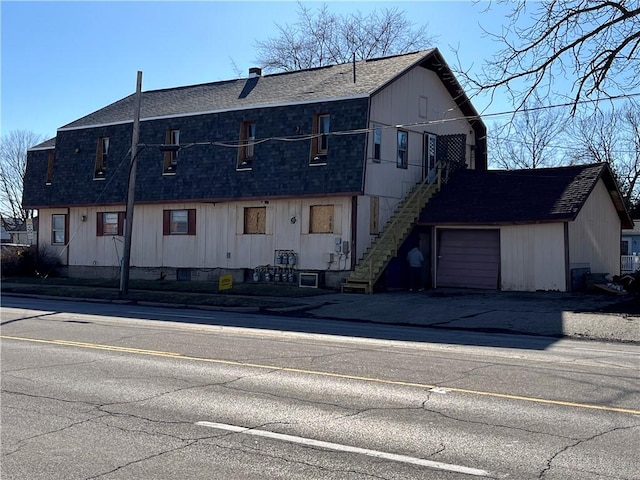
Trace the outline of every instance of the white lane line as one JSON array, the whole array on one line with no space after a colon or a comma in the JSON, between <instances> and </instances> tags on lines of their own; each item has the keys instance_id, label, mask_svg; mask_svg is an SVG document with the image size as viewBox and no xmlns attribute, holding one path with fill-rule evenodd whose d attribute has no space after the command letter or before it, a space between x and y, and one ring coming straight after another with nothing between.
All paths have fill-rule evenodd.
<instances>
[{"instance_id":1,"label":"white lane line","mask_svg":"<svg viewBox=\"0 0 640 480\"><path fill-rule=\"evenodd\" d=\"M273 432L226 424L204 421L198 421L196 425L239 433L263 437L310 446L339 451L365 455L383 459L417 465L435 469L461 473L469 475L484 477L496 476L487 471L453 464L449 464L396 454L362 448L322 441L296 436L281 434Z\"/></svg>"}]
</instances>

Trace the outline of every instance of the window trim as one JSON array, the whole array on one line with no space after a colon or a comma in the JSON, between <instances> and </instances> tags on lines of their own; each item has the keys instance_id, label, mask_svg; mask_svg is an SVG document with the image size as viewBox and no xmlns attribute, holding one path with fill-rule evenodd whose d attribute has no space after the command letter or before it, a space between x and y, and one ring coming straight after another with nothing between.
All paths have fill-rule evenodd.
<instances>
[{"instance_id":1,"label":"window trim","mask_svg":"<svg viewBox=\"0 0 640 480\"><path fill-rule=\"evenodd\" d=\"M196 235L196 209L172 209L168 210L163 210L163 236L170 236ZM172 212L187 212L187 232L171 232L171 220Z\"/></svg>"},{"instance_id":2,"label":"window trim","mask_svg":"<svg viewBox=\"0 0 640 480\"><path fill-rule=\"evenodd\" d=\"M397 141L396 168L408 169L408 150L409 136L409 132L405 130L397 129ZM401 150L401 137L402 135L406 136L405 148Z\"/></svg>"},{"instance_id":3,"label":"window trim","mask_svg":"<svg viewBox=\"0 0 640 480\"><path fill-rule=\"evenodd\" d=\"M256 122L252 120L248 120L241 123L240 132L240 140L238 152L237 166L237 170L251 170L253 161L255 156L255 148Z\"/></svg>"},{"instance_id":4,"label":"window trim","mask_svg":"<svg viewBox=\"0 0 640 480\"><path fill-rule=\"evenodd\" d=\"M124 236L124 230L125 212L121 211L115 212L110 211L108 212L97 212L96 217L96 236ZM105 214L117 214L117 233L105 233Z\"/></svg>"},{"instance_id":5,"label":"window trim","mask_svg":"<svg viewBox=\"0 0 640 480\"><path fill-rule=\"evenodd\" d=\"M55 245L59 246L62 245L67 245L68 241L69 220L67 214L51 214L51 245ZM55 242L55 232L62 230L56 228L55 229L55 217L63 217L64 225L62 231L63 234L63 242Z\"/></svg>"}]
</instances>

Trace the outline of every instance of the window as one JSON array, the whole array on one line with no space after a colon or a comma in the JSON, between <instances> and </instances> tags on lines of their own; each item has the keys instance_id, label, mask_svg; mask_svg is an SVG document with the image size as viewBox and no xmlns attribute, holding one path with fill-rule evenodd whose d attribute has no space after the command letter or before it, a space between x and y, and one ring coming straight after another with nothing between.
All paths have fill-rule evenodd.
<instances>
[{"instance_id":1,"label":"window","mask_svg":"<svg viewBox=\"0 0 640 480\"><path fill-rule=\"evenodd\" d=\"M319 114L314 117L314 124L313 128L314 136L312 140L312 147L310 164L322 165L326 164L326 158L328 150L328 137L330 126L330 116L327 114Z\"/></svg>"},{"instance_id":2,"label":"window","mask_svg":"<svg viewBox=\"0 0 640 480\"><path fill-rule=\"evenodd\" d=\"M196 235L196 213L195 209L186 209L182 210L163 210L163 235Z\"/></svg>"},{"instance_id":3,"label":"window","mask_svg":"<svg viewBox=\"0 0 640 480\"><path fill-rule=\"evenodd\" d=\"M622 240L621 241L621 255L628 255L630 254L630 250L629 245L630 243L628 239L624 239Z\"/></svg>"},{"instance_id":4,"label":"window","mask_svg":"<svg viewBox=\"0 0 640 480\"><path fill-rule=\"evenodd\" d=\"M178 154L180 142L180 130L172 129L174 130L167 130L165 138L165 145L167 149L164 153L164 164L163 173L176 173Z\"/></svg>"},{"instance_id":5,"label":"window","mask_svg":"<svg viewBox=\"0 0 640 480\"><path fill-rule=\"evenodd\" d=\"M122 236L124 231L124 226L125 212L98 212L96 226L97 224L97 236Z\"/></svg>"},{"instance_id":6,"label":"window","mask_svg":"<svg viewBox=\"0 0 640 480\"><path fill-rule=\"evenodd\" d=\"M429 183L433 183L436 177L436 172L437 136L429 133L424 132L424 136L423 155L424 153L423 165L424 171Z\"/></svg>"},{"instance_id":7,"label":"window","mask_svg":"<svg viewBox=\"0 0 640 480\"><path fill-rule=\"evenodd\" d=\"M244 209L244 234L266 234L266 207L248 207Z\"/></svg>"},{"instance_id":8,"label":"window","mask_svg":"<svg viewBox=\"0 0 640 480\"><path fill-rule=\"evenodd\" d=\"M408 165L408 132L400 130L398 130L397 135L397 168L402 168L406 169Z\"/></svg>"},{"instance_id":9,"label":"window","mask_svg":"<svg viewBox=\"0 0 640 480\"><path fill-rule=\"evenodd\" d=\"M54 162L55 156L55 152L51 150L48 154L47 172L46 179L46 185L51 185L53 173Z\"/></svg>"},{"instance_id":10,"label":"window","mask_svg":"<svg viewBox=\"0 0 640 480\"><path fill-rule=\"evenodd\" d=\"M94 179L102 179L104 178L108 163L109 149L110 146L109 137L99 137L97 144L97 148L95 166Z\"/></svg>"},{"instance_id":11,"label":"window","mask_svg":"<svg viewBox=\"0 0 640 480\"><path fill-rule=\"evenodd\" d=\"M240 140L240 147L238 150L238 158L237 169L251 169L254 156L254 146L256 130L256 122L246 121L241 123Z\"/></svg>"},{"instance_id":12,"label":"window","mask_svg":"<svg viewBox=\"0 0 640 480\"><path fill-rule=\"evenodd\" d=\"M51 243L55 245L65 245L67 241L67 232L68 230L67 215L63 214L52 214L52 232Z\"/></svg>"},{"instance_id":13,"label":"window","mask_svg":"<svg viewBox=\"0 0 640 480\"><path fill-rule=\"evenodd\" d=\"M333 221L334 219L334 205L317 205L310 207L309 233L333 233L334 229Z\"/></svg>"},{"instance_id":14,"label":"window","mask_svg":"<svg viewBox=\"0 0 640 480\"><path fill-rule=\"evenodd\" d=\"M373 152L373 160L379 162L381 161L381 154L382 132L382 126L378 125L373 125L373 145L374 143Z\"/></svg>"}]
</instances>

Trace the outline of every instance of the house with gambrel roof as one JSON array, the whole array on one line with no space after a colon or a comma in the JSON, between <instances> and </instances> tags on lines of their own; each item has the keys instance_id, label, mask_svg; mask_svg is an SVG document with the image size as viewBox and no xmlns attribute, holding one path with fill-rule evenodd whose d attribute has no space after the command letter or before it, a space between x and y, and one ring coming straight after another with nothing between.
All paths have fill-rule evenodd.
<instances>
[{"instance_id":1,"label":"house with gambrel roof","mask_svg":"<svg viewBox=\"0 0 640 480\"><path fill-rule=\"evenodd\" d=\"M142 92L131 264L131 278L186 278L208 280L229 272L240 282L256 271L278 273L318 273L328 285L337 286L350 274L388 222L398 218L397 209L408 196L424 202L424 193L416 194L416 185L438 187L438 164L486 170L486 129L437 49L275 75L261 75L260 69L252 69L248 78ZM59 128L55 139L30 149L24 187L24 206L40 210L40 244L57 250L69 276L115 276L120 266L134 110L134 94ZM408 235L405 226L395 232L397 248ZM402 218L409 230L417 217L417 209L412 218Z\"/></svg>"}]
</instances>

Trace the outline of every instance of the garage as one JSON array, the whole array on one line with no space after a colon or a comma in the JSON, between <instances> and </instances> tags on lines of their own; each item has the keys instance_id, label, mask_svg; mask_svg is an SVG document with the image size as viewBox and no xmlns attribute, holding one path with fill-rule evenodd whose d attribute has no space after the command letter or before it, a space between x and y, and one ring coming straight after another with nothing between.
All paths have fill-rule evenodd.
<instances>
[{"instance_id":1,"label":"garage","mask_svg":"<svg viewBox=\"0 0 640 480\"><path fill-rule=\"evenodd\" d=\"M488 289L499 289L500 258L500 229L439 229L437 244L437 287L454 287Z\"/></svg>"}]
</instances>

